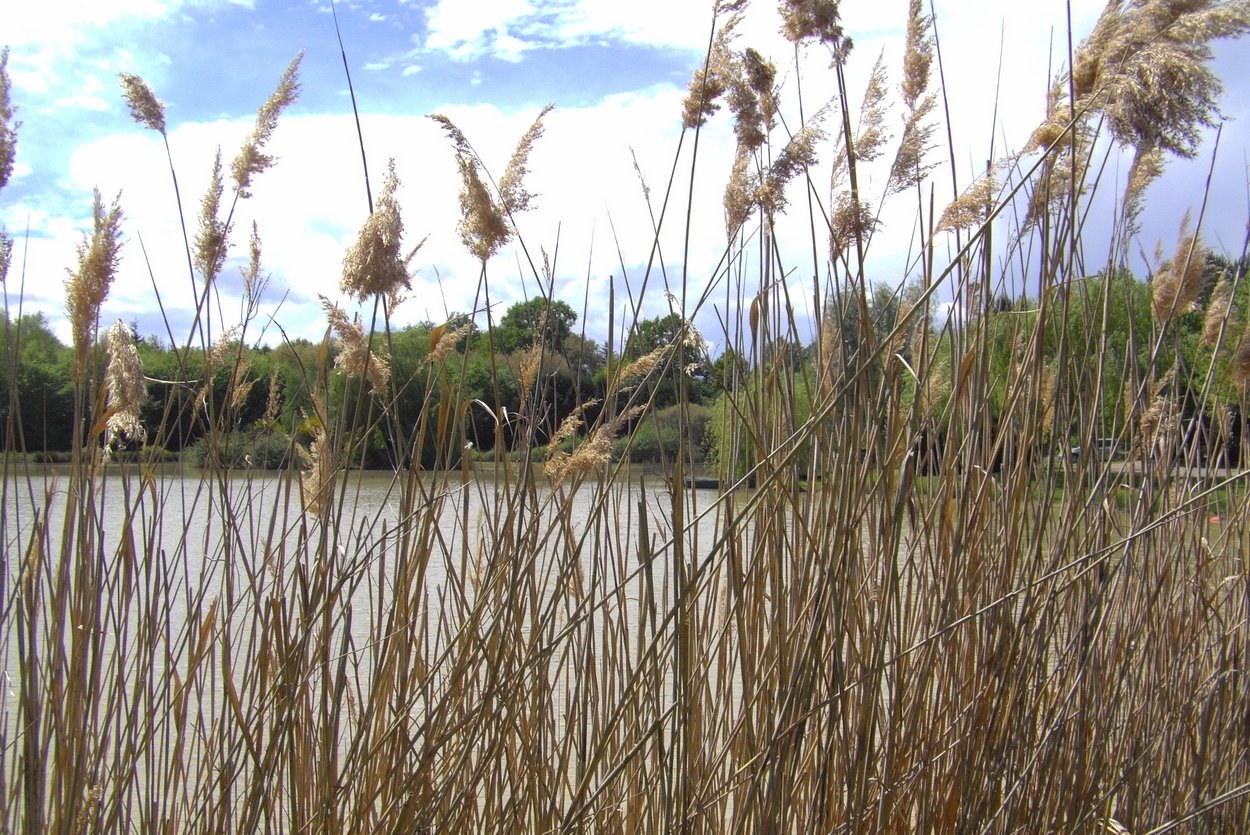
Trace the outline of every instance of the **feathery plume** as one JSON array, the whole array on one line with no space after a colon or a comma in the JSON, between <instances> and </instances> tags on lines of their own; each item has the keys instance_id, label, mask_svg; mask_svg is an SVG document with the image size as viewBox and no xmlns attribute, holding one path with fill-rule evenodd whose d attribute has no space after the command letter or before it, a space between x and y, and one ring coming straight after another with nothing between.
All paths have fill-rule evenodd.
<instances>
[{"instance_id":1,"label":"feathery plume","mask_svg":"<svg viewBox=\"0 0 1250 835\"><path fill-rule=\"evenodd\" d=\"M317 402L321 399L315 396L314 405L318 411L318 419L313 439L306 450L301 446L296 447L297 453L306 466L300 473L300 490L305 512L318 516L327 504L336 479L338 464L336 446L329 441L324 422L320 417L324 412L323 403Z\"/></svg>"},{"instance_id":2,"label":"feathery plume","mask_svg":"<svg viewBox=\"0 0 1250 835\"><path fill-rule=\"evenodd\" d=\"M444 361L472 331L473 323L469 321L446 333L446 325L435 328L430 337L430 349L427 355L427 364L436 365Z\"/></svg>"},{"instance_id":3,"label":"feathery plume","mask_svg":"<svg viewBox=\"0 0 1250 835\"><path fill-rule=\"evenodd\" d=\"M634 377L647 377L663 364L669 352L673 346L665 344L658 347L647 354L635 359L623 368L618 378L620 380L625 380Z\"/></svg>"},{"instance_id":4,"label":"feathery plume","mask_svg":"<svg viewBox=\"0 0 1250 835\"><path fill-rule=\"evenodd\" d=\"M599 399L590 399L579 404L566 416L548 442L548 448L554 453L560 443L573 436L584 423L583 414L589 409L599 404Z\"/></svg>"},{"instance_id":5,"label":"feathery plume","mask_svg":"<svg viewBox=\"0 0 1250 835\"><path fill-rule=\"evenodd\" d=\"M132 119L137 123L166 136L165 107L142 78L135 74L123 72L119 74L123 90L123 97L129 107Z\"/></svg>"},{"instance_id":6,"label":"feathery plume","mask_svg":"<svg viewBox=\"0 0 1250 835\"><path fill-rule=\"evenodd\" d=\"M530 206L533 196L524 190L521 179L525 173L530 147L541 134L541 118L551 108L546 108L523 137L509 164L508 196L496 201L482 178L480 161L463 133L451 120L440 114L433 114L429 117L439 123L454 145L462 183L460 198L462 217L457 230L466 248L484 264L511 239L514 230L509 220L509 211L520 211Z\"/></svg>"},{"instance_id":7,"label":"feathery plume","mask_svg":"<svg viewBox=\"0 0 1250 835\"><path fill-rule=\"evenodd\" d=\"M732 239L746 222L752 211L755 188L751 181L750 173L751 153L740 142L737 147L734 163L728 180L723 198L727 238Z\"/></svg>"},{"instance_id":8,"label":"feathery plume","mask_svg":"<svg viewBox=\"0 0 1250 835\"><path fill-rule=\"evenodd\" d=\"M104 436L105 447L110 447L123 439L142 440L147 436L140 419L140 411L147 398L146 385L141 362L136 349L131 330L119 319L107 332L107 351L109 360L105 376L107 418Z\"/></svg>"},{"instance_id":9,"label":"feathery plume","mask_svg":"<svg viewBox=\"0 0 1250 835\"><path fill-rule=\"evenodd\" d=\"M251 391L257 382L256 378L247 376L252 364L251 356L243 355L238 358L232 370L231 380L226 399L229 409L240 410L245 406Z\"/></svg>"},{"instance_id":10,"label":"feathery plume","mask_svg":"<svg viewBox=\"0 0 1250 835\"><path fill-rule=\"evenodd\" d=\"M282 75L276 89L259 109L253 130L232 163L231 173L238 195L243 198L249 197L252 177L271 167L276 159L262 152L277 126L279 116L298 97L300 90L298 71L304 54L302 50L293 60Z\"/></svg>"},{"instance_id":11,"label":"feathery plume","mask_svg":"<svg viewBox=\"0 0 1250 835\"><path fill-rule=\"evenodd\" d=\"M688 92L683 102L682 125L688 130L702 125L719 110L718 101L728 88L731 62L729 44L740 18L739 14L731 14L718 31L714 39L704 67L700 67L696 70L688 87Z\"/></svg>"},{"instance_id":12,"label":"feathery plume","mask_svg":"<svg viewBox=\"0 0 1250 835\"><path fill-rule=\"evenodd\" d=\"M344 293L361 301L372 295L380 294L390 296L411 286L406 259L401 256L403 227L396 195L399 181L395 171L395 162L393 158L389 161L382 190L373 212L364 222L356 242L345 255L340 286Z\"/></svg>"},{"instance_id":13,"label":"feathery plume","mask_svg":"<svg viewBox=\"0 0 1250 835\"><path fill-rule=\"evenodd\" d=\"M67 282L67 314L70 321L76 353L76 370L80 375L84 368L87 351L93 341L94 329L102 306L115 275L120 252L120 225L122 214L117 198L106 212L99 189L94 191L93 220L93 234L79 243L77 250L78 265Z\"/></svg>"},{"instance_id":14,"label":"feathery plume","mask_svg":"<svg viewBox=\"0 0 1250 835\"><path fill-rule=\"evenodd\" d=\"M935 125L927 120L938 101L934 93L927 93L934 54L930 17L923 13L921 0L910 0L903 77L900 89L904 105L908 111L901 140L892 165L888 191L894 194L908 190L921 183L936 163L925 165L924 157L931 147Z\"/></svg>"},{"instance_id":15,"label":"feathery plume","mask_svg":"<svg viewBox=\"0 0 1250 835\"><path fill-rule=\"evenodd\" d=\"M240 347L237 341L237 337L240 332L240 324L235 324L223 331L205 353L204 363L205 379L194 401L193 409L197 411L205 404L213 387L214 369L225 364L231 357L240 355ZM231 385L232 389L237 378L232 374Z\"/></svg>"},{"instance_id":16,"label":"feathery plume","mask_svg":"<svg viewBox=\"0 0 1250 835\"><path fill-rule=\"evenodd\" d=\"M613 440L623 427L645 410L645 406L638 406L628 410L610 421L596 428L585 441L576 448L571 454L558 450L550 456L544 467L544 474L557 484L569 477L575 477L598 469L611 461L611 448Z\"/></svg>"},{"instance_id":17,"label":"feathery plume","mask_svg":"<svg viewBox=\"0 0 1250 835\"><path fill-rule=\"evenodd\" d=\"M16 154L17 137L16 133L20 123L15 120L16 108L11 104L10 91L10 80L7 68L9 50L6 46L0 53L0 189L6 185L11 175Z\"/></svg>"},{"instance_id":18,"label":"feathery plume","mask_svg":"<svg viewBox=\"0 0 1250 835\"><path fill-rule=\"evenodd\" d=\"M826 44L832 49L837 60L844 62L852 47L851 39L845 36L840 23L839 4L836 0L782 0L778 7L783 20L782 35L795 44L816 41Z\"/></svg>"},{"instance_id":19,"label":"feathery plume","mask_svg":"<svg viewBox=\"0 0 1250 835\"><path fill-rule=\"evenodd\" d=\"M537 340L522 352L520 359L518 381L522 398L526 398L532 390L541 368L541 362L544 350L541 340Z\"/></svg>"},{"instance_id":20,"label":"feathery plume","mask_svg":"<svg viewBox=\"0 0 1250 835\"><path fill-rule=\"evenodd\" d=\"M320 298L328 321L340 340L340 350L333 365L349 377L364 378L368 380L375 395L381 397L385 395L390 373L388 361L371 351L360 323L349 319L344 311L324 296Z\"/></svg>"},{"instance_id":21,"label":"feathery plume","mask_svg":"<svg viewBox=\"0 0 1250 835\"><path fill-rule=\"evenodd\" d=\"M1215 345L1218 341L1231 307L1232 290L1226 272L1221 278L1212 292L1206 311L1200 345L1205 347Z\"/></svg>"},{"instance_id":22,"label":"feathery plume","mask_svg":"<svg viewBox=\"0 0 1250 835\"><path fill-rule=\"evenodd\" d=\"M1154 447L1157 441L1168 436L1170 427L1174 426L1176 418L1171 400L1166 391L1176 377L1176 368L1174 364L1164 375L1152 383L1147 397L1148 407L1140 415L1138 423L1139 433L1137 442L1140 449L1148 450Z\"/></svg>"},{"instance_id":23,"label":"feathery plume","mask_svg":"<svg viewBox=\"0 0 1250 835\"><path fill-rule=\"evenodd\" d=\"M275 363L271 368L267 391L266 408L262 419L262 423L271 425L277 420L281 403L281 383L278 373L278 367Z\"/></svg>"},{"instance_id":24,"label":"feathery plume","mask_svg":"<svg viewBox=\"0 0 1250 835\"><path fill-rule=\"evenodd\" d=\"M1128 2L1109 2L1088 38L1077 48L1070 77L1076 112L1101 113L1112 136L1123 146L1160 149L1187 158L1195 155L1203 128L1214 124L1218 117L1217 101L1223 89L1217 75L1210 68L1212 40L1237 37L1250 31L1250 3L1219 0L1135 0ZM1068 109L1055 107L1046 120L1050 127L1038 128L1030 147L1046 147L1057 133L1054 126ZM1063 95L1069 79L1058 79L1056 99Z\"/></svg>"},{"instance_id":25,"label":"feathery plume","mask_svg":"<svg viewBox=\"0 0 1250 835\"><path fill-rule=\"evenodd\" d=\"M730 57L724 75L728 85L727 101L734 116L734 128L739 146L753 151L762 146L775 123L777 113L775 84L776 68L755 50L748 48L739 55Z\"/></svg>"},{"instance_id":26,"label":"feathery plume","mask_svg":"<svg viewBox=\"0 0 1250 835\"><path fill-rule=\"evenodd\" d=\"M245 300L249 306L253 305L258 301L268 282L268 276L261 276L261 240L259 236L257 223L253 221L252 229L249 241L249 260L246 268L240 268Z\"/></svg>"},{"instance_id":27,"label":"feathery plume","mask_svg":"<svg viewBox=\"0 0 1250 835\"><path fill-rule=\"evenodd\" d=\"M1161 147L1140 147L1136 150L1130 170L1124 195L1122 212L1129 232L1125 237L1130 237L1138 228L1138 221L1142 208L1142 199L1149 185L1162 174L1164 167L1164 157Z\"/></svg>"},{"instance_id":28,"label":"feathery plume","mask_svg":"<svg viewBox=\"0 0 1250 835\"><path fill-rule=\"evenodd\" d=\"M1232 357L1231 371L1233 382L1243 386L1250 385L1250 323L1248 323L1239 340Z\"/></svg>"},{"instance_id":29,"label":"feathery plume","mask_svg":"<svg viewBox=\"0 0 1250 835\"><path fill-rule=\"evenodd\" d=\"M206 283L212 283L220 272L226 260L230 225L220 219L221 200L224 190L220 148L218 148L210 177L210 182L201 201L200 224L193 245L193 262L200 271Z\"/></svg>"},{"instance_id":30,"label":"feathery plume","mask_svg":"<svg viewBox=\"0 0 1250 835\"><path fill-rule=\"evenodd\" d=\"M1203 267L1204 262L1203 251L1200 240L1188 231L1190 219L1187 213L1182 223L1176 249L1171 257L1160 264L1152 280L1152 307L1155 319L1161 323L1165 323L1178 313L1188 312L1190 308L1200 296L1206 285Z\"/></svg>"},{"instance_id":31,"label":"feathery plume","mask_svg":"<svg viewBox=\"0 0 1250 835\"><path fill-rule=\"evenodd\" d=\"M530 127L519 141L509 161L499 182L500 198L504 212L509 215L528 210L535 196L524 188L524 179L528 171L527 165L529 156L535 143L542 135L544 130L543 119L554 108L554 104L547 104L540 112Z\"/></svg>"},{"instance_id":32,"label":"feathery plume","mask_svg":"<svg viewBox=\"0 0 1250 835\"><path fill-rule=\"evenodd\" d=\"M884 62L884 50L881 51L871 73L861 107L859 122L853 148L856 160L862 162L870 162L878 158L891 137L885 127L887 88L887 75Z\"/></svg>"},{"instance_id":33,"label":"feathery plume","mask_svg":"<svg viewBox=\"0 0 1250 835\"><path fill-rule=\"evenodd\" d=\"M830 224L830 235L831 253L836 257L849 250L856 239L862 239L872 234L880 224L871 206L864 201L853 201L849 193L841 192L837 196Z\"/></svg>"},{"instance_id":34,"label":"feathery plume","mask_svg":"<svg viewBox=\"0 0 1250 835\"><path fill-rule=\"evenodd\" d=\"M944 210L937 227L937 231L967 229L977 227L986 221L993 209L997 186L993 174L987 174L975 182L950 204Z\"/></svg>"},{"instance_id":35,"label":"feathery plume","mask_svg":"<svg viewBox=\"0 0 1250 835\"><path fill-rule=\"evenodd\" d=\"M828 110L822 108L799 130L776 158L761 180L755 196L755 202L765 211L772 214L782 213L786 205L785 187L796 175L817 163L815 144L825 136L821 124Z\"/></svg>"},{"instance_id":36,"label":"feathery plume","mask_svg":"<svg viewBox=\"0 0 1250 835\"><path fill-rule=\"evenodd\" d=\"M11 263L13 240L0 228L0 286L4 285L7 279L7 276Z\"/></svg>"},{"instance_id":37,"label":"feathery plume","mask_svg":"<svg viewBox=\"0 0 1250 835\"><path fill-rule=\"evenodd\" d=\"M916 109L928 87L934 52L930 17L923 12L922 0L910 0L905 46L903 73L903 80L900 86L904 105L910 110Z\"/></svg>"}]
</instances>

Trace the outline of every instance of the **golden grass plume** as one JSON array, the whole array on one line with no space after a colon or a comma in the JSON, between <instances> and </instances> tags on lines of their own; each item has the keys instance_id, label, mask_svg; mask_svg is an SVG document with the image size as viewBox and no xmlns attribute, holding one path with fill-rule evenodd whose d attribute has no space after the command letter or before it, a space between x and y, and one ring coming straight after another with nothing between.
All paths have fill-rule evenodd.
<instances>
[{"instance_id":1,"label":"golden grass plume","mask_svg":"<svg viewBox=\"0 0 1250 835\"><path fill-rule=\"evenodd\" d=\"M107 344L108 364L105 376L107 418L104 439L107 448L124 439L143 440L146 436L146 431L140 419L140 411L146 400L147 390L141 362L135 346L132 331L119 319L107 332Z\"/></svg>"},{"instance_id":2,"label":"golden grass plume","mask_svg":"<svg viewBox=\"0 0 1250 835\"><path fill-rule=\"evenodd\" d=\"M271 138L282 112L297 99L300 91L298 71L304 54L302 50L292 61L283 73L275 90L259 108L253 129L231 165L231 175L239 196L245 198L250 196L251 178L272 166L275 160L263 150Z\"/></svg>"},{"instance_id":3,"label":"golden grass plume","mask_svg":"<svg viewBox=\"0 0 1250 835\"><path fill-rule=\"evenodd\" d=\"M76 352L76 369L80 374L83 370L87 352L92 342L100 310L115 276L120 254L120 227L122 216L118 197L106 211L100 192L96 189L94 194L92 235L79 243L77 250L78 264L66 284L66 306Z\"/></svg>"},{"instance_id":4,"label":"golden grass plume","mask_svg":"<svg viewBox=\"0 0 1250 835\"><path fill-rule=\"evenodd\" d=\"M388 163L382 190L374 209L361 228L357 239L345 256L340 286L344 293L361 301L372 295L382 295L390 297L411 286L408 270L408 260L401 255L403 226L396 194L399 182L393 157Z\"/></svg>"}]
</instances>

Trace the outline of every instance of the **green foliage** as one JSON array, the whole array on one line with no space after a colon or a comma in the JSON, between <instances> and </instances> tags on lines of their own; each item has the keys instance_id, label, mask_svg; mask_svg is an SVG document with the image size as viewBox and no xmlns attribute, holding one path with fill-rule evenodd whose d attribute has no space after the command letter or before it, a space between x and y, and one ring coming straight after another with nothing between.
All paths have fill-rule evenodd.
<instances>
[{"instance_id":1,"label":"green foliage","mask_svg":"<svg viewBox=\"0 0 1250 835\"><path fill-rule=\"evenodd\" d=\"M70 449L73 432L73 404L74 376L72 372L72 356L51 331L43 313L24 314L15 321L4 317L0 334L0 418L5 429L0 448L7 450L62 451Z\"/></svg>"},{"instance_id":2,"label":"green foliage","mask_svg":"<svg viewBox=\"0 0 1250 835\"><path fill-rule=\"evenodd\" d=\"M495 326L491 334L497 351L508 354L530 347L541 336L545 344L560 350L570 335L577 320L577 313L566 303L557 299L549 300L541 296L511 305ZM543 333L539 333L540 324L544 326Z\"/></svg>"}]
</instances>

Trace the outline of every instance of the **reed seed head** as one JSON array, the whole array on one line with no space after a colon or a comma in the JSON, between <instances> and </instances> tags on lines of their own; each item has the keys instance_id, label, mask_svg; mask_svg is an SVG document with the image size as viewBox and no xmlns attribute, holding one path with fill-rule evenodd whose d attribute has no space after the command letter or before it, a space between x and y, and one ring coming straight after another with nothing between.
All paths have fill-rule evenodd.
<instances>
[{"instance_id":1,"label":"reed seed head","mask_svg":"<svg viewBox=\"0 0 1250 835\"><path fill-rule=\"evenodd\" d=\"M119 74L123 90L123 96L130 110L132 119L137 123L166 136L165 107L142 78L135 74L123 72Z\"/></svg>"},{"instance_id":2,"label":"reed seed head","mask_svg":"<svg viewBox=\"0 0 1250 835\"><path fill-rule=\"evenodd\" d=\"M689 129L701 126L720 109L719 100L730 86L732 60L729 44L741 16L733 13L717 32L704 66L696 70L689 85L687 95L684 100L682 122L684 128Z\"/></svg>"},{"instance_id":3,"label":"reed seed head","mask_svg":"<svg viewBox=\"0 0 1250 835\"><path fill-rule=\"evenodd\" d=\"M259 109L253 130L232 163L231 173L238 195L243 198L249 197L252 177L271 167L276 160L262 151L271 138L282 112L297 99L300 91L298 71L304 54L302 50L293 60L282 75L276 89Z\"/></svg>"},{"instance_id":4,"label":"reed seed head","mask_svg":"<svg viewBox=\"0 0 1250 835\"><path fill-rule=\"evenodd\" d=\"M446 117L440 114L434 114L429 117L438 122L453 143L462 182L460 201L462 217L457 229L467 250L484 264L511 239L512 230L502 205L493 198L481 175L479 160L464 134Z\"/></svg>"},{"instance_id":5,"label":"reed seed head","mask_svg":"<svg viewBox=\"0 0 1250 835\"><path fill-rule=\"evenodd\" d=\"M727 182L723 200L727 238L733 239L749 218L754 205L754 199L757 186L753 184L750 174L752 155L748 149L739 142L731 174Z\"/></svg>"},{"instance_id":6,"label":"reed seed head","mask_svg":"<svg viewBox=\"0 0 1250 835\"><path fill-rule=\"evenodd\" d=\"M273 424L278 417L281 404L281 380L278 374L278 365L274 364L271 369L267 390L266 408L262 422L266 424Z\"/></svg>"},{"instance_id":7,"label":"reed seed head","mask_svg":"<svg viewBox=\"0 0 1250 835\"><path fill-rule=\"evenodd\" d=\"M1138 227L1137 221L1143 208L1142 200L1149 185L1162 174L1164 167L1164 158L1162 149L1157 146L1137 148L1131 167L1123 199L1123 214L1126 219L1130 232L1136 231Z\"/></svg>"},{"instance_id":8,"label":"reed seed head","mask_svg":"<svg viewBox=\"0 0 1250 835\"><path fill-rule=\"evenodd\" d=\"M0 286L4 286L11 263L13 240L0 228Z\"/></svg>"},{"instance_id":9,"label":"reed seed head","mask_svg":"<svg viewBox=\"0 0 1250 835\"><path fill-rule=\"evenodd\" d=\"M534 145L544 132L543 118L553 109L554 104L547 104L541 111L525 134L520 139L499 182L500 198L504 212L509 215L527 210L531 208L534 197L524 186L524 179L528 172L528 160Z\"/></svg>"},{"instance_id":10,"label":"reed seed head","mask_svg":"<svg viewBox=\"0 0 1250 835\"><path fill-rule=\"evenodd\" d=\"M1227 274L1223 274L1214 289L1208 302L1200 344L1202 346L1216 346L1231 308L1232 290Z\"/></svg>"},{"instance_id":11,"label":"reed seed head","mask_svg":"<svg viewBox=\"0 0 1250 835\"><path fill-rule=\"evenodd\" d=\"M1231 370L1232 378L1235 383L1244 387L1250 385L1250 323L1248 323L1239 340L1232 357Z\"/></svg>"},{"instance_id":12,"label":"reed seed head","mask_svg":"<svg viewBox=\"0 0 1250 835\"><path fill-rule=\"evenodd\" d=\"M446 331L446 325L440 326L431 333L431 343L430 350L427 356L427 362L431 365L436 365L444 361L450 354L454 352L463 340L472 332L473 324L469 321L450 331Z\"/></svg>"},{"instance_id":13,"label":"reed seed head","mask_svg":"<svg viewBox=\"0 0 1250 835\"><path fill-rule=\"evenodd\" d=\"M228 248L229 225L220 219L221 199L224 192L224 184L220 148L218 148L210 177L210 182L201 201L199 228L193 243L193 261L206 283L212 284L224 266Z\"/></svg>"},{"instance_id":14,"label":"reed seed head","mask_svg":"<svg viewBox=\"0 0 1250 835\"><path fill-rule=\"evenodd\" d=\"M361 229L356 242L348 251L345 257L340 287L345 294L361 301L372 295L395 296L398 292L411 286L406 260L401 254L403 226L396 194L399 182L395 170L395 161L390 159L383 183L383 187L373 212L366 220Z\"/></svg>"},{"instance_id":15,"label":"reed seed head","mask_svg":"<svg viewBox=\"0 0 1250 835\"><path fill-rule=\"evenodd\" d=\"M140 359L138 355L131 330L119 319L107 332L107 344L108 364L105 376L107 418L104 437L105 445L110 447L123 439L142 440L147 436L140 418L140 411L147 398L146 384Z\"/></svg>"},{"instance_id":16,"label":"reed seed head","mask_svg":"<svg viewBox=\"0 0 1250 835\"><path fill-rule=\"evenodd\" d=\"M1181 228L1177 247L1172 256L1161 264L1152 279L1152 308L1156 322L1165 323L1179 313L1189 312L1206 287L1207 281L1204 271L1204 256L1200 240L1188 231L1189 219L1187 214Z\"/></svg>"},{"instance_id":17,"label":"reed seed head","mask_svg":"<svg viewBox=\"0 0 1250 835\"><path fill-rule=\"evenodd\" d=\"M76 371L82 372L100 310L115 276L120 254L120 226L122 215L118 199L106 211L98 188L94 193L92 236L81 241L77 249L78 266L67 282L67 314L71 325L76 353Z\"/></svg>"},{"instance_id":18,"label":"reed seed head","mask_svg":"<svg viewBox=\"0 0 1250 835\"><path fill-rule=\"evenodd\" d=\"M249 259L247 267L240 269L244 292L244 297L249 306L258 302L261 295L268 282L268 277L261 274L261 240L259 236L257 223L253 221L252 229L249 241Z\"/></svg>"},{"instance_id":19,"label":"reed seed head","mask_svg":"<svg viewBox=\"0 0 1250 835\"><path fill-rule=\"evenodd\" d=\"M833 52L836 60L844 61L852 48L852 40L844 34L840 21L839 3L835 0L780 0L779 11L782 18L782 34L793 43L818 42L828 45Z\"/></svg>"},{"instance_id":20,"label":"reed seed head","mask_svg":"<svg viewBox=\"0 0 1250 835\"><path fill-rule=\"evenodd\" d=\"M870 236L880 224L872 206L865 201L854 201L849 193L843 192L837 195L830 227L830 236L831 252L835 258L851 250L856 240Z\"/></svg>"},{"instance_id":21,"label":"reed seed head","mask_svg":"<svg viewBox=\"0 0 1250 835\"><path fill-rule=\"evenodd\" d=\"M339 338L340 350L333 365L349 377L366 378L371 385L373 394L381 398L385 395L390 373L389 362L371 350L360 322L350 320L344 311L325 297L320 297L330 325Z\"/></svg>"},{"instance_id":22,"label":"reed seed head","mask_svg":"<svg viewBox=\"0 0 1250 835\"><path fill-rule=\"evenodd\" d=\"M313 439L306 450L297 446L297 452L305 465L305 469L300 472L300 490L305 512L318 516L327 505L336 479L338 463L336 446L329 441L324 422L319 416ZM324 410L318 410L324 415Z\"/></svg>"},{"instance_id":23,"label":"reed seed head","mask_svg":"<svg viewBox=\"0 0 1250 835\"><path fill-rule=\"evenodd\" d=\"M622 369L619 379L624 380L634 377L646 377L651 374L665 362L668 354L673 346L669 345L661 345L650 352L632 361Z\"/></svg>"},{"instance_id":24,"label":"reed seed head","mask_svg":"<svg viewBox=\"0 0 1250 835\"><path fill-rule=\"evenodd\" d=\"M937 226L937 231L968 229L978 227L986 221L993 209L997 187L994 175L986 175L979 179L962 194L946 207Z\"/></svg>"},{"instance_id":25,"label":"reed seed head","mask_svg":"<svg viewBox=\"0 0 1250 835\"><path fill-rule=\"evenodd\" d=\"M816 145L825 135L821 124L828 110L823 109L815 114L794 136L777 157L762 178L754 200L766 213L777 214L783 212L786 206L785 189L788 183L800 173L806 171L817 162Z\"/></svg>"}]
</instances>

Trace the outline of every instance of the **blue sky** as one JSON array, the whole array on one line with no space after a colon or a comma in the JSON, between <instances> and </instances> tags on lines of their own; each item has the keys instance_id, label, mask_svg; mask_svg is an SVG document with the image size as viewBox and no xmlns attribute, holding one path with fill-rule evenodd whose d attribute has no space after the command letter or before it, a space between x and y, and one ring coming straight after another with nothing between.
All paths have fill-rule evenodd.
<instances>
[{"instance_id":1,"label":"blue sky","mask_svg":"<svg viewBox=\"0 0 1250 835\"><path fill-rule=\"evenodd\" d=\"M10 306L43 311L65 338L62 282L90 216L92 187L120 197L126 216L123 264L102 319L136 321L142 333L166 334L151 288L149 264L176 335L185 335L191 301L169 172L158 136L132 123L119 92L117 72L135 72L166 102L169 133L185 211L193 224L215 149L232 158L286 64L303 49L302 96L283 117L270 149L280 161L262 176L236 216L234 257L244 258L248 228L256 219L272 284L248 339L279 340L271 315L288 335L319 339L326 329L317 294L337 299L341 262L367 212L356 136L329 4L320 0L47 0L6 11L1 37L11 48L12 95L21 119L16 173L0 197L0 221L18 241L6 291ZM518 138L544 103L556 103L532 160L530 185L539 208L521 217L520 230L532 254L544 250L554 259L557 293L585 316L591 336L604 338L609 280L616 280L618 302L640 285L652 238L650 216L632 163L635 156L658 201L679 144L681 97L709 39L710 3L690 0L462 0L360 1L336 7L360 108L375 193L388 159L395 158L408 241L430 238L416 260L413 293L395 316L401 324L474 308L479 270L456 236L459 182L449 144L425 114L442 111L456 121L497 176ZM996 128L999 147L1019 148L1042 117L1048 77L1065 55L1065 3L937 2L957 168L964 184L983 167L993 123L1000 37L1004 55ZM1215 249L1239 254L1246 227L1249 76L1234 44L1219 47L1217 65L1226 82L1225 125L1203 235ZM688 270L694 289L705 285L725 245L720 200L733 152L732 130L725 116L711 122L700 141ZM772 3L756 3L740 28L739 46L753 46L776 61L786 86L787 124L798 124L794 78L802 76L804 108L810 114L833 95L833 78L819 49L799 55L779 35ZM883 53L896 90L907 4L904 0L842 4L845 29L857 42L847 77L855 100L878 53ZM1172 246L1185 209L1199 207L1212 154L1209 140L1193 162L1175 160L1151 190L1140 250ZM886 206L869 277L896 285L904 276L914 213L910 203ZM495 258L488 269L497 314L536 290L513 247ZM804 288L810 285L811 260L801 188L794 186L795 244L789 263ZM718 320L734 318L736 305L721 289L695 318L713 343L725 341ZM684 228L670 220L661 239L668 274L678 273ZM1074 0L1072 25L1078 39L1090 30L1103 4ZM938 209L953 197L945 168L933 182ZM667 312L663 292L649 291L643 315ZM222 311L234 310L237 281L222 283ZM1106 176L1122 181L1128 162L1113 154ZM1092 236L1092 264L1106 257ZM683 205L688 181L678 176ZM688 147L679 170L690 169Z\"/></svg>"}]
</instances>

